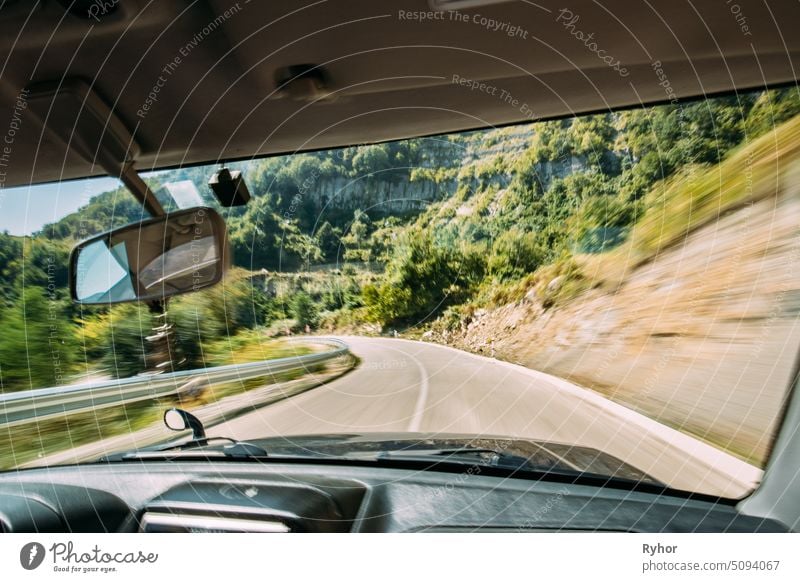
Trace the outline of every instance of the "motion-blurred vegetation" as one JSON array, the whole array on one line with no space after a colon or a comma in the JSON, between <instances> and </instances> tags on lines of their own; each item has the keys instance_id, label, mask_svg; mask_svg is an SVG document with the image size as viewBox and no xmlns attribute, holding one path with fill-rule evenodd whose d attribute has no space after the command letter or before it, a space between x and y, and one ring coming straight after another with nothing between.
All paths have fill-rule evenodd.
<instances>
[{"instance_id":1,"label":"motion-blurred vegetation","mask_svg":"<svg viewBox=\"0 0 800 582\"><path fill-rule=\"evenodd\" d=\"M546 309L575 297L589 286L578 258L625 248L641 260L747 197L755 181L768 178L777 156L800 146L800 99L797 89L787 88L477 132L269 158L231 165L244 171L254 197L248 206L225 210L236 269L222 286L170 301L167 318L174 334L172 361L186 369L235 361L236 353L219 347L251 333L273 336L321 329L400 330L435 320L452 321L480 306L515 301L533 290ZM66 383L86 375L129 376L149 369L147 336L156 324L153 313L141 306L82 309L68 302L66 287L68 250L77 239L141 218L143 210L123 189L95 196L86 207L27 237L0 234L0 390L9 391ZM344 192L391 192L400 186L411 201L399 211L383 203L354 208L344 198ZM210 205L214 203L206 187L210 169L194 167L148 176L153 188L166 181L192 180Z\"/></svg>"}]
</instances>

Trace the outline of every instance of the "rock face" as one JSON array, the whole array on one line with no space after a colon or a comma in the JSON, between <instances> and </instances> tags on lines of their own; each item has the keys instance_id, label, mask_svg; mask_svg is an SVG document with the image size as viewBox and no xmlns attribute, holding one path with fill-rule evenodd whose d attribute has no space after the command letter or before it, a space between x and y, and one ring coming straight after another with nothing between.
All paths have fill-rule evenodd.
<instances>
[{"instance_id":1,"label":"rock face","mask_svg":"<svg viewBox=\"0 0 800 582\"><path fill-rule=\"evenodd\" d=\"M457 176L465 169L476 168L499 156L512 157L520 155L529 146L533 131L531 125L507 128L487 133L466 134L457 140L442 138L428 138L421 140L420 151L422 160L417 170L429 170L446 174L442 179L436 180L422 173L411 180L401 173L393 176L379 174L351 179L340 177L329 179L320 179L308 193L316 211L323 215L330 209L350 214L356 210L363 210L372 217L418 213L431 203L446 199L454 194L458 186ZM547 181L553 177L566 175L582 162L576 158L543 165L541 171L543 180ZM483 187L494 184L505 188L512 177L505 172L482 180ZM473 177L474 186L478 184L478 179ZM414 169L409 169L411 175L415 174ZM470 183L462 178L462 183Z\"/></svg>"},{"instance_id":2,"label":"rock face","mask_svg":"<svg viewBox=\"0 0 800 582\"><path fill-rule=\"evenodd\" d=\"M423 211L428 204L450 195L453 185L449 183L438 184L430 180L413 181L401 180L394 181L380 180L335 178L320 181L313 194L319 212L323 213L331 206L349 213L359 210L366 212L371 216L390 215L401 215Z\"/></svg>"},{"instance_id":3,"label":"rock face","mask_svg":"<svg viewBox=\"0 0 800 582\"><path fill-rule=\"evenodd\" d=\"M561 307L545 309L530 292L522 302L475 314L462 331L448 334L447 342L470 350L485 353L573 380L666 424L692 434L756 464L764 463L788 387L800 341L800 197L784 193L746 206L696 231L646 264L630 267L620 284L611 290L591 289ZM589 278L603 279L603 272L588 273Z\"/></svg>"}]
</instances>

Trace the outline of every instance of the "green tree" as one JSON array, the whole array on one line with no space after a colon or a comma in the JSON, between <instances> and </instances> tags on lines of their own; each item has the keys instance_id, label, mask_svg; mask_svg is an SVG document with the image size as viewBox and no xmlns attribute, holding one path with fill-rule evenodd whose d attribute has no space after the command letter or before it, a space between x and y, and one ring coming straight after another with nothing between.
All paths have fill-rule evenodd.
<instances>
[{"instance_id":1,"label":"green tree","mask_svg":"<svg viewBox=\"0 0 800 582\"><path fill-rule=\"evenodd\" d=\"M354 214L353 219L346 233L341 239L341 241L345 248L344 259L361 262L367 262L370 260L369 233L371 223L368 215L359 209L357 209Z\"/></svg>"},{"instance_id":2,"label":"green tree","mask_svg":"<svg viewBox=\"0 0 800 582\"><path fill-rule=\"evenodd\" d=\"M458 250L436 245L432 235L413 230L408 233L407 241L399 247L388 265L379 285L367 285L363 291L365 305L372 320L385 324L400 322L413 322L435 316L448 305L464 300L474 283L482 277L483 271L479 258L472 255L466 255Z\"/></svg>"},{"instance_id":3,"label":"green tree","mask_svg":"<svg viewBox=\"0 0 800 582\"><path fill-rule=\"evenodd\" d=\"M229 240L231 244L234 264L249 269L256 270L264 268L275 269L280 265L280 219L272 209L269 197L252 201L244 215L227 221L228 225Z\"/></svg>"},{"instance_id":4,"label":"green tree","mask_svg":"<svg viewBox=\"0 0 800 582\"><path fill-rule=\"evenodd\" d=\"M603 252L621 243L627 234L629 227L635 222L637 205L626 200L619 196L600 196L586 199L572 221L573 234L576 252Z\"/></svg>"},{"instance_id":5,"label":"green tree","mask_svg":"<svg viewBox=\"0 0 800 582\"><path fill-rule=\"evenodd\" d=\"M108 373L117 378L123 378L146 371L148 367L147 358L149 347L146 337L153 333L154 319L147 307L136 304L124 304L111 309L108 319L108 323L103 340L104 352L102 363Z\"/></svg>"},{"instance_id":6,"label":"green tree","mask_svg":"<svg viewBox=\"0 0 800 582\"><path fill-rule=\"evenodd\" d=\"M774 129L784 122L800 114L800 92L796 86L788 88L766 91L762 92L755 100L746 123L748 138L752 139Z\"/></svg>"},{"instance_id":7,"label":"green tree","mask_svg":"<svg viewBox=\"0 0 800 582\"><path fill-rule=\"evenodd\" d=\"M534 233L524 232L515 227L501 235L493 244L491 254L488 260L488 274L501 280L508 280L520 278L535 271L544 261L548 253L546 247L542 244Z\"/></svg>"},{"instance_id":8,"label":"green tree","mask_svg":"<svg viewBox=\"0 0 800 582\"><path fill-rule=\"evenodd\" d=\"M608 172L614 167L609 162L609 155L612 148L616 132L612 123L612 118L610 114L602 114L575 118L568 131L571 144L571 150L577 155L586 158L591 166L595 166Z\"/></svg>"},{"instance_id":9,"label":"green tree","mask_svg":"<svg viewBox=\"0 0 800 582\"><path fill-rule=\"evenodd\" d=\"M323 256L317 240L312 236L303 232L295 221L291 220L281 220L280 224L281 228L281 246L280 250L282 259L281 264L282 268L301 267L306 270L313 264L319 263Z\"/></svg>"},{"instance_id":10,"label":"green tree","mask_svg":"<svg viewBox=\"0 0 800 582\"><path fill-rule=\"evenodd\" d=\"M25 289L13 306L4 310L0 319L0 328L4 329L0 337L0 388L5 391L31 389L65 384L75 362L78 346L75 334L65 313L63 303L45 294L42 289L31 287Z\"/></svg>"},{"instance_id":11,"label":"green tree","mask_svg":"<svg viewBox=\"0 0 800 582\"><path fill-rule=\"evenodd\" d=\"M337 260L341 249L341 230L337 227L333 227L330 222L326 221L316 231L315 236L317 244L324 259L329 262Z\"/></svg>"},{"instance_id":12,"label":"green tree","mask_svg":"<svg viewBox=\"0 0 800 582\"><path fill-rule=\"evenodd\" d=\"M296 329L302 330L307 326L312 329L315 328L318 322L318 311L315 303L309 294L302 290L295 293L291 301L290 309L295 322Z\"/></svg>"},{"instance_id":13,"label":"green tree","mask_svg":"<svg viewBox=\"0 0 800 582\"><path fill-rule=\"evenodd\" d=\"M378 145L363 146L359 148L352 160L353 170L357 176L372 176L392 167L389 149L387 144L376 144Z\"/></svg>"},{"instance_id":14,"label":"green tree","mask_svg":"<svg viewBox=\"0 0 800 582\"><path fill-rule=\"evenodd\" d=\"M7 233L0 233L0 309L4 306L12 306L17 295L15 288L20 271L19 264L22 254L22 239L11 235Z\"/></svg>"}]
</instances>

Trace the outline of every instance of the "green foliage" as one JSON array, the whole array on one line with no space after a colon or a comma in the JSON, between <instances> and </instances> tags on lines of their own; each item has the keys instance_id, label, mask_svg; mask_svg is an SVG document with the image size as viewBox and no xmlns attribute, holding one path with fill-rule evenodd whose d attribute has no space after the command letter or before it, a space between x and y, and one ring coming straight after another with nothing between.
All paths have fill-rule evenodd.
<instances>
[{"instance_id":1,"label":"green foliage","mask_svg":"<svg viewBox=\"0 0 800 582\"><path fill-rule=\"evenodd\" d=\"M77 338L66 314L63 303L52 295L46 295L41 288L31 287L24 290L15 304L0 311L0 328L3 332L0 336L0 387L3 391L24 390L41 387L61 385L73 370L77 352Z\"/></svg>"},{"instance_id":2,"label":"green foliage","mask_svg":"<svg viewBox=\"0 0 800 582\"><path fill-rule=\"evenodd\" d=\"M637 215L637 203L632 203L621 196L607 196L587 197L572 220L574 243L576 252L591 253L603 252L621 244L629 232L629 226L635 222Z\"/></svg>"},{"instance_id":3,"label":"green foliage","mask_svg":"<svg viewBox=\"0 0 800 582\"><path fill-rule=\"evenodd\" d=\"M438 184L446 184L457 179L459 172L459 168L443 167L434 168L424 167L412 167L409 177L409 182L415 182L428 180Z\"/></svg>"},{"instance_id":4,"label":"green foliage","mask_svg":"<svg viewBox=\"0 0 800 582\"><path fill-rule=\"evenodd\" d=\"M1 310L4 302L7 306L12 306L15 293L15 284L20 270L19 265L22 255L23 238L10 235L6 233L0 233L0 297L3 301L0 305Z\"/></svg>"},{"instance_id":5,"label":"green foliage","mask_svg":"<svg viewBox=\"0 0 800 582\"><path fill-rule=\"evenodd\" d=\"M568 131L568 136L571 143L569 148L573 154L586 159L590 166L598 168L608 173L613 173L617 166L613 162L611 150L616 132L610 114L602 114L593 116L579 117L574 119Z\"/></svg>"},{"instance_id":6,"label":"green foliage","mask_svg":"<svg viewBox=\"0 0 800 582\"><path fill-rule=\"evenodd\" d=\"M92 198L89 203L78 211L63 218L55 223L44 226L39 234L50 239L60 239L81 240L102 232L123 226L132 222L141 220L149 217L141 205L126 188L121 187L110 192L103 193Z\"/></svg>"},{"instance_id":7,"label":"green foliage","mask_svg":"<svg viewBox=\"0 0 800 582\"><path fill-rule=\"evenodd\" d=\"M280 246L279 229L280 219L271 207L271 203L268 197L252 200L243 216L231 218L227 222L229 239L233 252L233 263L248 269L256 270L264 268L275 269L280 265Z\"/></svg>"},{"instance_id":8,"label":"green foliage","mask_svg":"<svg viewBox=\"0 0 800 582\"><path fill-rule=\"evenodd\" d=\"M231 164L245 172L254 199L244 208L224 209L234 265L241 268L217 288L171 300L169 310L175 341L173 359L188 367L207 365L208 347L271 323L277 328L292 316L300 329L328 321L356 327L366 319L382 325L412 324L447 312L451 320L478 297L496 303L520 298L532 290L548 306L569 300L588 286L571 254L602 253L625 243L643 258L760 191L776 190L775 161L795 151L800 95L795 87L777 90L537 123L528 132L515 128L345 148ZM151 333L152 315L144 308L125 306L79 312L66 301L67 257L75 240L143 218L142 207L122 188L93 197L85 207L27 238L0 233L0 319L8 332L0 339L1 373L5 389L52 384L55 378L44 365L53 354L26 352L34 337L46 342L47 323L36 314L56 306L65 323L57 325L65 370L74 370L79 360L88 372L99 363L112 375L126 376L146 370L144 335ZM388 217L327 198L343 184L377 190L404 180L427 190L428 208ZM186 168L170 172L169 181L188 179L196 184L208 204L213 204L206 187L209 168ZM352 263L336 275L322 263ZM155 189L163 177L159 174L147 178ZM279 283L280 290L251 281Z\"/></svg>"},{"instance_id":9,"label":"green foliage","mask_svg":"<svg viewBox=\"0 0 800 582\"><path fill-rule=\"evenodd\" d=\"M293 356L303 355L313 352L309 347L295 342L289 343L267 339L261 329L243 331L234 336L219 339L206 345L205 348L206 362L208 366L215 366L236 363L242 363ZM264 385L264 379L259 379L257 385Z\"/></svg>"},{"instance_id":10,"label":"green foliage","mask_svg":"<svg viewBox=\"0 0 800 582\"><path fill-rule=\"evenodd\" d=\"M784 88L786 89L764 91L755 100L748 116L746 126L748 138L752 139L774 129L785 122L800 114L800 98L797 87Z\"/></svg>"},{"instance_id":11,"label":"green foliage","mask_svg":"<svg viewBox=\"0 0 800 582\"><path fill-rule=\"evenodd\" d=\"M308 294L304 291L296 292L291 301L291 312L296 324L296 328L302 330L307 326L312 329L315 328L318 322L318 312L316 304Z\"/></svg>"},{"instance_id":12,"label":"green foliage","mask_svg":"<svg viewBox=\"0 0 800 582\"><path fill-rule=\"evenodd\" d=\"M327 262L332 262L337 260L342 249L341 237L342 233L340 228L334 227L327 220L319 227L314 235L319 249L323 259Z\"/></svg>"},{"instance_id":13,"label":"green foliage","mask_svg":"<svg viewBox=\"0 0 800 582\"><path fill-rule=\"evenodd\" d=\"M542 243L541 239L534 233L524 232L516 228L512 228L501 235L494 243L488 261L488 274L500 280L506 280L519 278L535 271L544 261L549 251Z\"/></svg>"},{"instance_id":14,"label":"green foliage","mask_svg":"<svg viewBox=\"0 0 800 582\"><path fill-rule=\"evenodd\" d=\"M391 167L389 153L387 144L379 144L370 146L361 147L352 159L352 166L355 173L361 176L370 176L388 169Z\"/></svg>"},{"instance_id":15,"label":"green foliage","mask_svg":"<svg viewBox=\"0 0 800 582\"><path fill-rule=\"evenodd\" d=\"M344 255L344 259L348 261L368 262L371 257L370 249L369 232L371 224L369 217L366 213L360 210L356 210L354 214L353 219L341 241L345 248Z\"/></svg>"},{"instance_id":16,"label":"green foliage","mask_svg":"<svg viewBox=\"0 0 800 582\"><path fill-rule=\"evenodd\" d=\"M106 372L114 377L123 378L143 372L147 369L148 344L145 338L153 332L154 320L153 316L146 307L135 304L125 304L112 308L108 317L108 324L101 340L102 350L102 365Z\"/></svg>"},{"instance_id":17,"label":"green foliage","mask_svg":"<svg viewBox=\"0 0 800 582\"><path fill-rule=\"evenodd\" d=\"M0 233L0 300L10 307L17 300L23 287L37 287L58 298L64 298L67 282L68 259L71 245L64 241L47 239L41 236L35 238L25 237L16 237L6 234Z\"/></svg>"},{"instance_id":18,"label":"green foliage","mask_svg":"<svg viewBox=\"0 0 800 582\"><path fill-rule=\"evenodd\" d=\"M571 300L587 289L589 285L578 264L571 255L565 253L555 262L537 273L537 295L540 299L544 307L548 308Z\"/></svg>"},{"instance_id":19,"label":"green foliage","mask_svg":"<svg viewBox=\"0 0 800 582\"><path fill-rule=\"evenodd\" d=\"M383 324L410 322L428 319L435 316L449 304L463 301L472 287L483 275L483 268L479 259L473 255L466 255L457 249L438 246L430 234L412 230L405 241L396 250L394 255L388 264L380 285L368 285L363 290L364 300L369 316L373 321Z\"/></svg>"},{"instance_id":20,"label":"green foliage","mask_svg":"<svg viewBox=\"0 0 800 582\"><path fill-rule=\"evenodd\" d=\"M776 168L787 168L786 160L800 155L800 117L796 117L775 130L755 140L734 152L727 160L716 166L687 166L681 173L662 183L647 196L645 212L633 230L632 241L636 249L644 254L649 255L683 238L687 233L717 218L722 213L757 197L779 191L783 178L782 173L776 173Z\"/></svg>"},{"instance_id":21,"label":"green foliage","mask_svg":"<svg viewBox=\"0 0 800 582\"><path fill-rule=\"evenodd\" d=\"M244 330L259 327L269 322L272 316L273 300L253 285L243 272L237 270L230 273L222 284L196 293L184 295L171 300L168 309L168 320L173 326L175 355L173 361L184 361L180 368L189 369L207 366L204 346L221 338L232 337Z\"/></svg>"}]
</instances>

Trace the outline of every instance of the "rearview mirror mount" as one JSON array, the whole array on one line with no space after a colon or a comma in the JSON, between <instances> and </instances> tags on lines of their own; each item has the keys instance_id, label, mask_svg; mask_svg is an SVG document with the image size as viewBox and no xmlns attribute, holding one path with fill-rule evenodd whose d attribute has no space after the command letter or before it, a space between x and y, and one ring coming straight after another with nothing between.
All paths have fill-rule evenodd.
<instances>
[{"instance_id":1,"label":"rearview mirror mount","mask_svg":"<svg viewBox=\"0 0 800 582\"><path fill-rule=\"evenodd\" d=\"M69 269L70 291L73 301L83 305L104 305L134 301L157 302L172 296L201 290L219 282L227 269L229 258L225 222L215 210L205 207L196 207L167 214L107 232L80 243L72 250Z\"/></svg>"}]
</instances>

